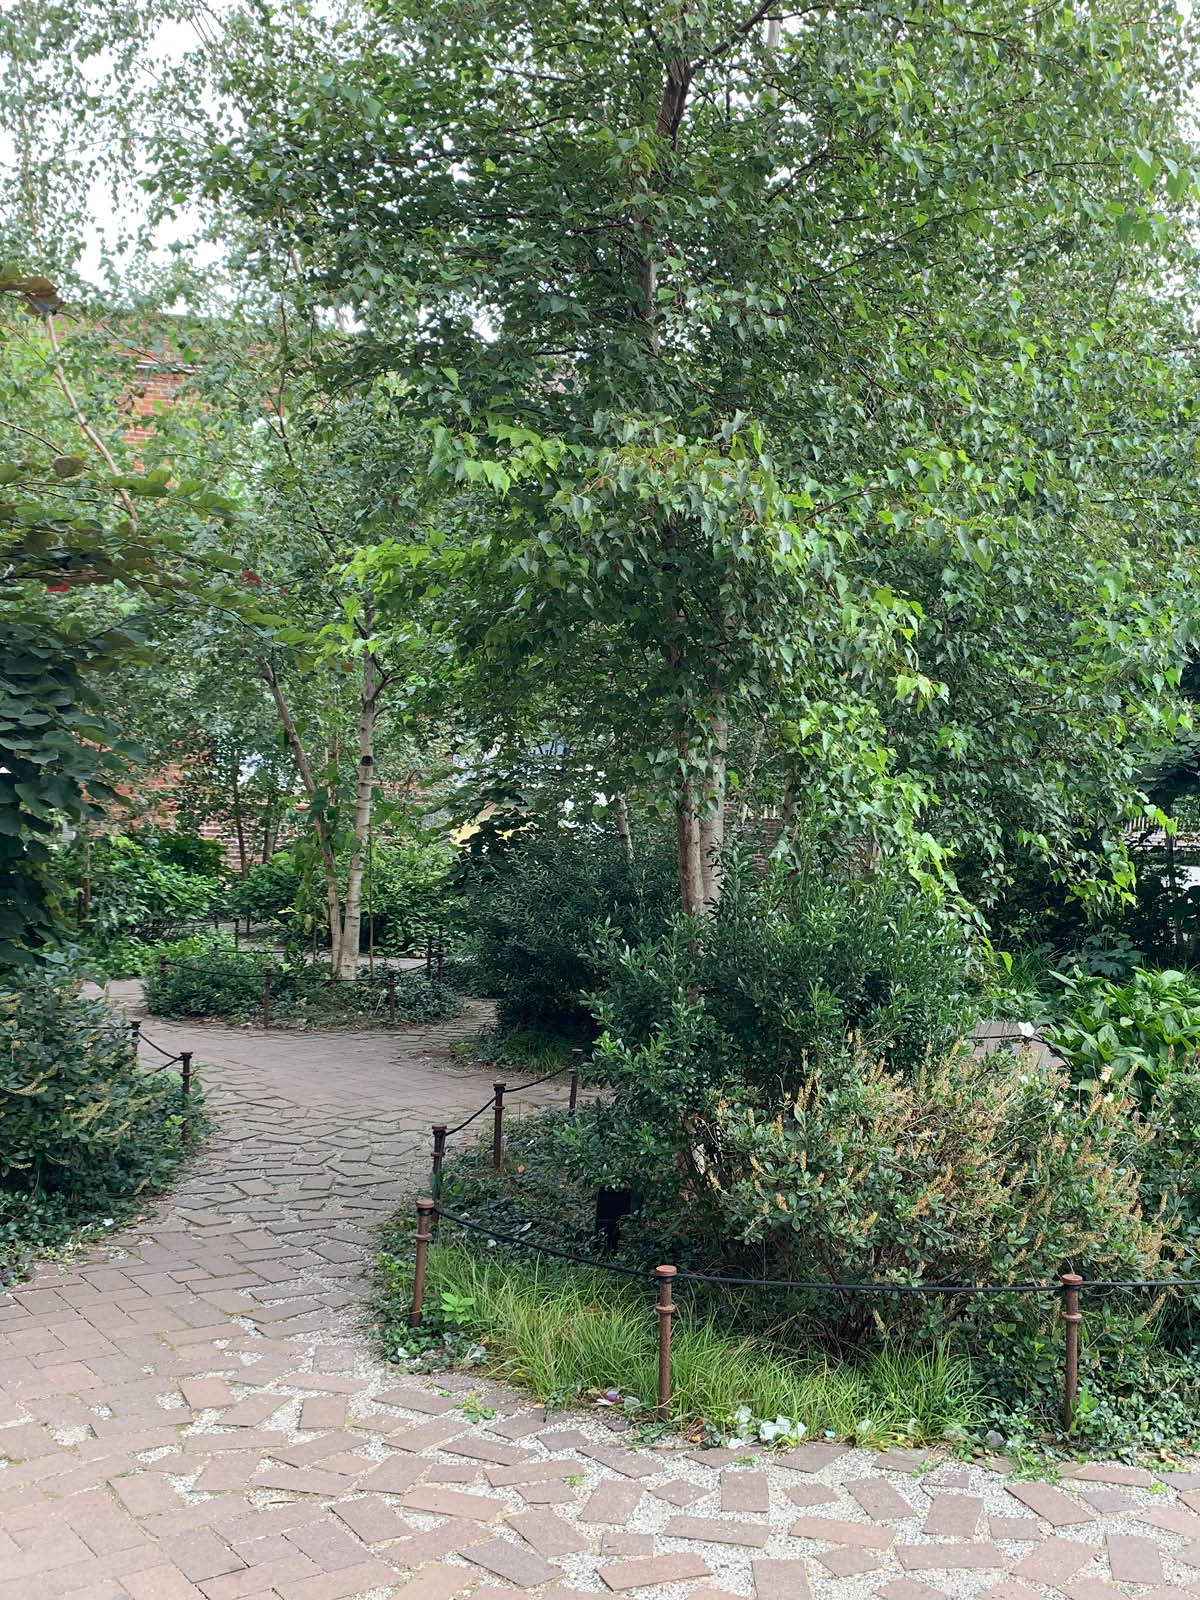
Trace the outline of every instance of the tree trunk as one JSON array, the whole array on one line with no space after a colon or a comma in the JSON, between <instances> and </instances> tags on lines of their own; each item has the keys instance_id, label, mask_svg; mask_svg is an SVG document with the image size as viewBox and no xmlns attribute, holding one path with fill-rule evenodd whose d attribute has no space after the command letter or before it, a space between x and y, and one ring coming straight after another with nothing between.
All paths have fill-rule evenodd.
<instances>
[{"instance_id":1,"label":"tree trunk","mask_svg":"<svg viewBox=\"0 0 1200 1600\"><path fill-rule=\"evenodd\" d=\"M293 718L283 696L274 670L269 661L262 660L259 668L270 690L295 765L307 795L320 852L327 895L331 945L331 964L333 972L339 970L341 955L341 936L342 932L341 901L335 857L324 816L316 804L317 788L311 766L298 735Z\"/></svg>"},{"instance_id":2,"label":"tree trunk","mask_svg":"<svg viewBox=\"0 0 1200 1600\"><path fill-rule=\"evenodd\" d=\"M705 909L704 880L701 862L700 832L694 797L694 789L690 780L683 779L678 787L676 805L676 845L681 907L685 915L702 916Z\"/></svg>"},{"instance_id":3,"label":"tree trunk","mask_svg":"<svg viewBox=\"0 0 1200 1600\"><path fill-rule=\"evenodd\" d=\"M616 795L615 808L615 824L624 859L627 865L632 866L634 861L634 853L627 802L623 791Z\"/></svg>"},{"instance_id":4,"label":"tree trunk","mask_svg":"<svg viewBox=\"0 0 1200 1600\"><path fill-rule=\"evenodd\" d=\"M239 875L243 878L248 877L249 867L244 820L241 801L240 776L240 764L235 762L233 774L233 799L232 806L239 860Z\"/></svg>"},{"instance_id":5,"label":"tree trunk","mask_svg":"<svg viewBox=\"0 0 1200 1600\"><path fill-rule=\"evenodd\" d=\"M711 726L714 742L711 767L703 782L702 799L698 821L698 842L704 910L709 915L715 914L721 894L725 829L727 757L727 721L722 711L712 717Z\"/></svg>"},{"instance_id":6,"label":"tree trunk","mask_svg":"<svg viewBox=\"0 0 1200 1600\"><path fill-rule=\"evenodd\" d=\"M340 955L337 969L341 977L352 979L356 976L361 935L363 875L374 787L373 750L376 715L380 684L378 670L374 657L369 652L364 659L358 731L358 753L353 852L349 864Z\"/></svg>"}]
</instances>

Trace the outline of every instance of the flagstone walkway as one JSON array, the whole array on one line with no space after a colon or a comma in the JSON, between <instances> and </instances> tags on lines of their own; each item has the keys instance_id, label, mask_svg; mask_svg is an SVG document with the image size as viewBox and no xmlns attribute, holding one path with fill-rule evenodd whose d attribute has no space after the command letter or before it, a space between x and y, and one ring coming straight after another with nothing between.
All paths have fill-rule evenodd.
<instances>
[{"instance_id":1,"label":"flagstone walkway","mask_svg":"<svg viewBox=\"0 0 1200 1600\"><path fill-rule=\"evenodd\" d=\"M359 1324L373 1227L419 1186L427 1169L429 1123L459 1117L488 1097L490 1078L451 1062L447 1046L479 1017L400 1034L316 1035L147 1023L145 1032L171 1049L192 1048L205 1067L215 1132L174 1193L112 1239L64 1266L49 1264L0 1299L0 1600L493 1600L531 1591L553 1600L601 1592L674 1600L731 1595L768 1600L937 1600L941 1597L1192 1600L1200 1595L1200 1473L1172 1473L1167 1488L1139 1468L1091 1466L1060 1485L1016 1481L974 1465L816 1443L781 1454L627 1450L600 1414L547 1418L520 1395L470 1376L408 1378L374 1360ZM560 1100L555 1084L524 1098Z\"/></svg>"}]
</instances>

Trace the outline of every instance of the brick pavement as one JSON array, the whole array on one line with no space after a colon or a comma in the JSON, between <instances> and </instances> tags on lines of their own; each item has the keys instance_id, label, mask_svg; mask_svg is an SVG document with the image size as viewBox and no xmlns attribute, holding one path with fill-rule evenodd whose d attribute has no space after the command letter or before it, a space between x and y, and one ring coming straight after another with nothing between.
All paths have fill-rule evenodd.
<instances>
[{"instance_id":1,"label":"brick pavement","mask_svg":"<svg viewBox=\"0 0 1200 1600\"><path fill-rule=\"evenodd\" d=\"M174 1192L117 1237L64 1266L47 1264L0 1301L0 1600L492 1600L532 1591L553 1600L598 1593L677 1600L738 1596L769 1600L940 1600L944 1596L993 1600L1196 1600L1200 1595L1200 1474L1093 1465L1057 1485L1017 1481L974 1464L816 1444L780 1454L620 1449L602 1415L548 1419L520 1395L469 1374L414 1378L374 1361L358 1322L373 1227L418 1185L427 1166L428 1124L473 1108L489 1093L489 1079L449 1062L447 1044L479 1018L403 1034L305 1035L147 1024L148 1034L205 1062L215 1133Z\"/></svg>"}]
</instances>

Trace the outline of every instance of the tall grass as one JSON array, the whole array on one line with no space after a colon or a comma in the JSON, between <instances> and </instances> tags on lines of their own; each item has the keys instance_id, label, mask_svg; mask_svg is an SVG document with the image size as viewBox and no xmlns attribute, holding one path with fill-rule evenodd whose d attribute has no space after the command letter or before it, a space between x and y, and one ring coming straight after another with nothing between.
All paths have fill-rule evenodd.
<instances>
[{"instance_id":1,"label":"tall grass","mask_svg":"<svg viewBox=\"0 0 1200 1600\"><path fill-rule=\"evenodd\" d=\"M979 1417L978 1390L968 1362L938 1345L920 1352L885 1347L856 1365L786 1352L724 1330L711 1315L693 1313L684 1295L677 1315L672 1351L671 1421L686 1427L705 1422L726 1430L740 1407L748 1406L755 1418L785 1417L803 1422L809 1436L826 1433L880 1443L898 1440L930 1441L971 1426ZM476 1252L466 1247L439 1245L430 1250L426 1303L436 1317L443 1296L450 1296L457 1328L489 1349L489 1371L531 1390L539 1401L558 1403L571 1394L616 1389L651 1406L657 1383L656 1321L652 1289L584 1268ZM384 1256L382 1310L389 1346L404 1345L411 1284L410 1263Z\"/></svg>"}]
</instances>

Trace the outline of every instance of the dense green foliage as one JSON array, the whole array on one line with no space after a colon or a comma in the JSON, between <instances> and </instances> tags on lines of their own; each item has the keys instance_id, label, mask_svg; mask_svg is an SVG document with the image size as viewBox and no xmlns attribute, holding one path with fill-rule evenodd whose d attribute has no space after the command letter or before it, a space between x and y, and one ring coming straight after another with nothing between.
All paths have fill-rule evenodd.
<instances>
[{"instance_id":1,"label":"dense green foliage","mask_svg":"<svg viewBox=\"0 0 1200 1600\"><path fill-rule=\"evenodd\" d=\"M213 879L221 877L225 870L224 849L220 840L204 837L197 833L170 829L157 832L154 843L157 855L165 862L197 876Z\"/></svg>"},{"instance_id":2,"label":"dense green foliage","mask_svg":"<svg viewBox=\"0 0 1200 1600\"><path fill-rule=\"evenodd\" d=\"M180 1085L174 1073L148 1071L136 1064L125 1020L99 1002L79 998L41 979L23 979L21 989L0 995L0 1266L11 1267L35 1251L63 1245L77 1229L120 1221L141 1198L165 1186L183 1154ZM198 1097L188 1112L193 1132L202 1121Z\"/></svg>"},{"instance_id":3,"label":"dense green foliage","mask_svg":"<svg viewBox=\"0 0 1200 1600\"><path fill-rule=\"evenodd\" d=\"M5 620L0 658L0 966L25 965L39 949L51 942L61 925L66 887L55 872L54 843L64 820L78 824L97 815L101 804L112 796L110 780L118 764L111 747L117 734L101 712L99 697L86 678L87 666L100 663L105 653L102 641L71 641L50 629Z\"/></svg>"},{"instance_id":4,"label":"dense green foliage","mask_svg":"<svg viewBox=\"0 0 1200 1600\"><path fill-rule=\"evenodd\" d=\"M208 915L219 896L219 877L178 864L175 847L155 837L113 833L80 840L70 857L77 883L78 932L85 945L103 951L113 941L127 937L151 944Z\"/></svg>"},{"instance_id":5,"label":"dense green foliage","mask_svg":"<svg viewBox=\"0 0 1200 1600\"><path fill-rule=\"evenodd\" d=\"M55 284L40 275L0 264L0 874L0 965L24 964L62 942L71 902L51 846L65 824L90 825L114 799L114 776L137 754L113 710L114 678L143 670L146 658L139 610L144 603L191 592L213 599L220 590L221 554L213 548L212 527L232 515L232 503L204 481L166 465L159 440L137 460L123 434L129 397L129 356L118 351L113 333L79 328L64 342L57 319L66 305ZM32 166L21 192L26 200L37 186ZM0 99L14 86L0 69Z\"/></svg>"},{"instance_id":6,"label":"dense green foliage","mask_svg":"<svg viewBox=\"0 0 1200 1600\"><path fill-rule=\"evenodd\" d=\"M368 919L373 928L375 947L397 955L420 953L429 937L444 936L455 922L456 908L450 881L455 859L452 851L444 845L406 846L394 845L373 850L365 889Z\"/></svg>"},{"instance_id":7,"label":"dense green foliage","mask_svg":"<svg viewBox=\"0 0 1200 1600\"><path fill-rule=\"evenodd\" d=\"M229 908L237 917L246 917L256 922L278 920L290 923L303 891L305 879L295 851L287 848L276 852L265 862L255 863L244 877L235 878L230 884L226 898Z\"/></svg>"},{"instance_id":8,"label":"dense green foliage","mask_svg":"<svg viewBox=\"0 0 1200 1600\"><path fill-rule=\"evenodd\" d=\"M280 18L235 10L224 47L197 56L180 76L192 99L162 136L161 191L196 194L238 216L259 260L290 264L300 316L318 328L338 301L359 330L329 352L355 386L370 386L406 451L419 438L451 499L415 538L411 515L381 521L353 568L373 596L378 634L406 641L422 626L453 667L461 720L489 756L484 783L522 790L531 771L568 780L578 805L618 793L677 834L682 905L694 912L716 897L727 800L821 822L839 853L869 836L928 874L970 861L986 899L1029 858L1085 887L1127 878L1119 823L1143 807L1137 780L1148 749L1173 737L1191 601L1194 399L1186 360L1193 152L1183 131L1195 67L1193 28L1167 1L1119 0L1024 13L993 0L921 0L897 23L870 5L802 13L772 34L761 8L731 0L688 6L660 0L632 18L620 0L504 0L463 13L457 0L392 0L368 13Z\"/></svg>"},{"instance_id":9,"label":"dense green foliage","mask_svg":"<svg viewBox=\"0 0 1200 1600\"><path fill-rule=\"evenodd\" d=\"M508 838L492 827L463 861L458 878L463 924L468 931L480 991L496 998L498 1016L503 1027L590 1033L592 1024L587 997L601 985L604 966L602 950L605 937L634 942L653 937L668 921L674 901L674 865L662 850L647 849L628 864L610 831L586 824L554 831L522 830Z\"/></svg>"},{"instance_id":10,"label":"dense green foliage","mask_svg":"<svg viewBox=\"0 0 1200 1600\"><path fill-rule=\"evenodd\" d=\"M23 0L0 23L4 257L0 381L0 966L50 952L73 899L50 842L105 799L117 723L145 745L134 804L226 826L236 843L238 908L283 928L289 959L271 974L276 1015L349 1020L382 1012L383 984L359 974L363 946L401 952L453 917L442 850L395 845L497 812L460 876L476 983L497 997L502 1027L600 1032L601 1102L553 1135L555 1182L636 1186L679 1249L833 1275L1147 1270L1193 1245L1196 1222L1191 980L1125 974L1136 956L1179 966L1192 938L1187 897L1131 873L1127 828L1183 797L1194 777L1197 408L1194 375L1197 21L1168 0L1098 0L1022 9L987 0L838 5L775 17L751 0L343 0L281 9L238 0L176 48L177 0L120 15L104 0L49 12ZM201 911L205 853L178 838L161 848L96 839L75 899L93 970L112 971ZM1071 977L1056 1025L1070 1074L955 1054L980 974L959 930L986 923L1019 957L1002 1007L1021 1016L1036 959L1122 979L1111 991ZM90 188L101 171L149 196L158 221L198 211L220 259L205 273L131 251L137 278L91 292L76 273ZM974 1306L896 1307L907 1332L953 1331L1000 1373L1006 1404L1040 1404L1048 1350L1032 1304L1009 1311L996 1351ZM266 966L216 943L151 968L151 997L175 1014L259 1015ZM1134 1373L1156 1337L1182 1351L1187 1311L1144 1329L1116 1299L1088 1327ZM146 372L177 380L173 405L126 438ZM408 1014L451 1015L452 993L406 978ZM760 842L799 877L754 883L740 865ZM870 1337L862 1312L845 1305L820 1330L848 1342ZM103 709L93 674L116 667Z\"/></svg>"},{"instance_id":11,"label":"dense green foliage","mask_svg":"<svg viewBox=\"0 0 1200 1600\"><path fill-rule=\"evenodd\" d=\"M353 980L337 979L325 966L299 961L278 961L274 956L232 950L224 942L189 941L190 949L179 955L172 953L160 964L154 951L148 952L145 987L146 1005L154 1015L255 1020L263 1017L265 986L269 977L271 1019L318 1023L388 1021L388 974L382 966ZM460 995L448 985L418 971L396 973L396 1017L400 1022L431 1022L456 1017L463 1007Z\"/></svg>"},{"instance_id":12,"label":"dense green foliage","mask_svg":"<svg viewBox=\"0 0 1200 1600\"><path fill-rule=\"evenodd\" d=\"M485 1161L457 1160L447 1174L450 1209L490 1219L505 1232L538 1219L539 1235L585 1250L592 1244L596 1188L631 1189L637 1198L621 1229L621 1260L643 1266L665 1259L697 1271L816 1282L1054 1284L1064 1269L1115 1281L1191 1275L1200 1245L1200 1089L1188 1043L1200 1021L1179 975L1139 975L1134 990L1076 979L1063 989L1093 1013L1087 1027L1123 1050L1134 1066L1106 1072L1084 1046L1064 1069L1004 1051L982 1058L955 1044L972 1011L963 941L931 899L877 875L849 884L781 875L761 881L733 870L715 918L682 922L639 948L612 948L606 987L594 999L601 1030L588 1072L601 1093L574 1117L549 1114L513 1132L504 1177L498 1184ZM822 1347L869 1362L883 1336L922 1348L941 1340L974 1359L991 1421L1020 1439L1054 1426L1061 1402L1061 1358L1055 1297L867 1296L808 1293L737 1294L712 1315L767 1337L785 1316ZM1084 1358L1084 1437L1110 1445L1130 1436L1175 1444L1192 1437L1200 1382L1186 1367L1196 1325L1191 1296L1106 1296L1090 1307Z\"/></svg>"},{"instance_id":13,"label":"dense green foliage","mask_svg":"<svg viewBox=\"0 0 1200 1600\"><path fill-rule=\"evenodd\" d=\"M1135 968L1124 983L1079 975L1055 975L1062 992L1041 1032L1053 1049L1068 1065L1075 1081L1089 1091L1115 1090L1145 1104L1172 1075L1193 1069L1200 1053L1200 983L1179 971Z\"/></svg>"},{"instance_id":14,"label":"dense green foliage","mask_svg":"<svg viewBox=\"0 0 1200 1600\"><path fill-rule=\"evenodd\" d=\"M360 945L366 950L373 935L374 948L397 956L422 950L427 938L447 929L454 921L455 907L449 883L454 856L447 846L380 843L372 846L364 871L364 916L360 932ZM303 946L317 928L321 944L327 943L327 931L321 925L323 887L299 848L295 846L276 852L268 861L254 865L245 877L232 880L226 900L232 910L256 921L275 921L289 938Z\"/></svg>"}]
</instances>

